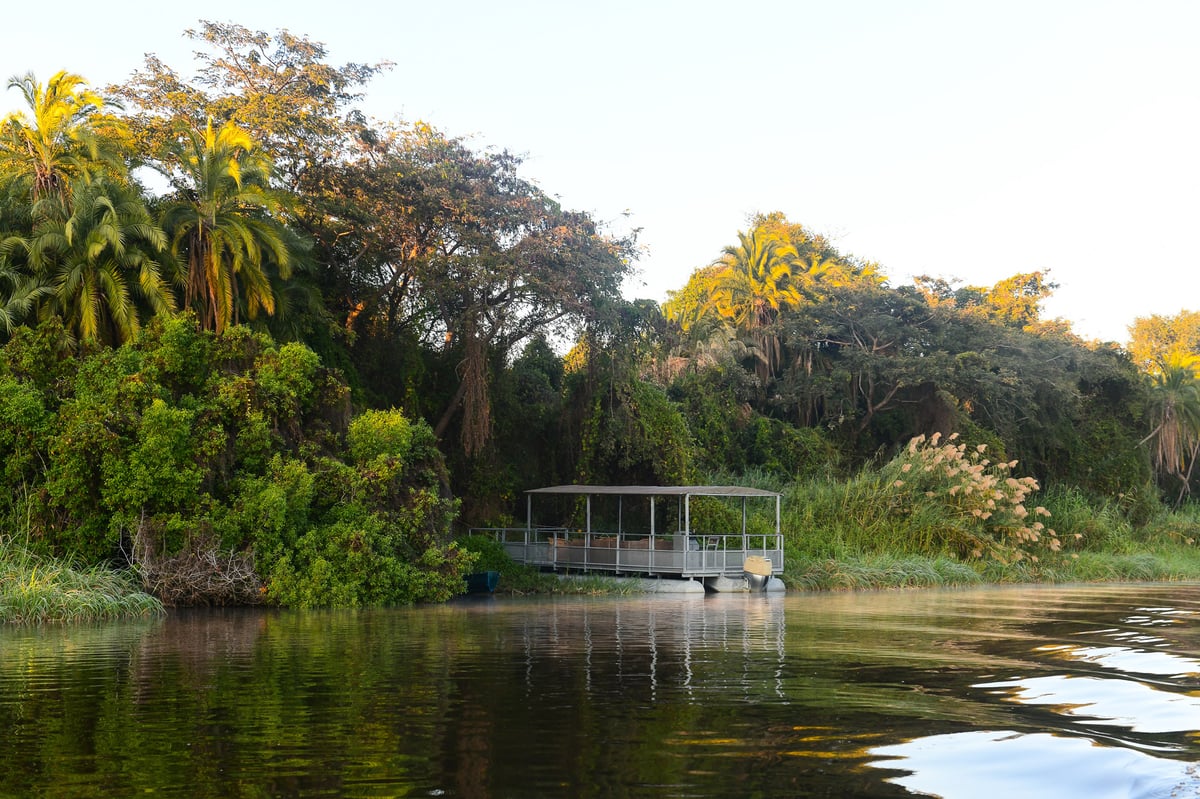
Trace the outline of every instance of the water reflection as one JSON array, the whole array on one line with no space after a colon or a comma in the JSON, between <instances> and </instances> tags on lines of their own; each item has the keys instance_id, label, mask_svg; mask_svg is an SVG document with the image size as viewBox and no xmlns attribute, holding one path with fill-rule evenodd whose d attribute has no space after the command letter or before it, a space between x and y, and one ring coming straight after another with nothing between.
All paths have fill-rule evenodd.
<instances>
[{"instance_id":1,"label":"water reflection","mask_svg":"<svg viewBox=\"0 0 1200 799\"><path fill-rule=\"evenodd\" d=\"M584 684L589 693L610 684L620 686L622 691L646 689L653 700L661 688L681 688L684 696L695 702L698 673L704 674L709 691L717 679L729 693L762 702L766 694L784 698L783 672L786 659L785 601L781 596L733 596L706 602L695 598L671 599L658 597L611 604L554 603L535 614L519 613L519 620L527 696L542 690L533 664L540 658L581 658ZM709 674L712 663L720 662L720 677ZM775 668L766 672L763 668L773 661Z\"/></svg>"},{"instance_id":2,"label":"water reflection","mask_svg":"<svg viewBox=\"0 0 1200 799\"><path fill-rule=\"evenodd\" d=\"M1071 676L1046 676L1018 680L979 684L978 688L993 689L1006 700L1026 705L1047 705L1061 715L1084 720L1090 725L1107 725L1123 727L1135 732L1155 733L1172 732L1191 732L1200 730L1200 698L1162 690L1138 681Z\"/></svg>"},{"instance_id":3,"label":"water reflection","mask_svg":"<svg viewBox=\"0 0 1200 799\"><path fill-rule=\"evenodd\" d=\"M1200 797L1200 776L1196 765L1157 757L1137 751L1097 745L1094 741L1042 733L1024 734L1008 731L979 731L926 737L903 745L875 748L872 754L889 759L875 764L883 768L899 769L909 773L890 780L915 792L950 799L980 799L984 797L1020 797L1026 799L1077 797L1084 799L1140 799L1152 797Z\"/></svg>"},{"instance_id":4,"label":"water reflection","mask_svg":"<svg viewBox=\"0 0 1200 799\"><path fill-rule=\"evenodd\" d=\"M1173 797L1200 796L1196 740L1200 725L1200 698L1193 695L1200 666L1196 651L1197 633L1194 588L1177 591L1157 586L1148 592L1177 594L1178 603L1157 605L1118 605L1061 603L1052 621L1029 624L1029 652L1033 659L1022 675L976 683L971 687L1018 709L1003 728L921 736L872 750L873 766L903 772L889 780L920 794L950 797ZM1082 589L1073 599L1084 599L1092 589ZM1093 621L1109 621L1111 626L1091 626Z\"/></svg>"},{"instance_id":5,"label":"water reflection","mask_svg":"<svg viewBox=\"0 0 1200 799\"><path fill-rule=\"evenodd\" d=\"M242 611L178 613L156 623L0 631L0 754L0 795L506 796L904 796L913 793L969 797L1149 795L1197 795L1193 761L1199 760L1200 587L1122 586L848 594L481 601L418 609L309 613Z\"/></svg>"},{"instance_id":6,"label":"water reflection","mask_svg":"<svg viewBox=\"0 0 1200 799\"><path fill-rule=\"evenodd\" d=\"M1188 677L1200 677L1200 661L1167 652L1116 646L1045 645L1034 650L1067 660L1092 664L1120 672L1169 676L1179 680ZM1162 638L1154 641L1161 642Z\"/></svg>"}]
</instances>

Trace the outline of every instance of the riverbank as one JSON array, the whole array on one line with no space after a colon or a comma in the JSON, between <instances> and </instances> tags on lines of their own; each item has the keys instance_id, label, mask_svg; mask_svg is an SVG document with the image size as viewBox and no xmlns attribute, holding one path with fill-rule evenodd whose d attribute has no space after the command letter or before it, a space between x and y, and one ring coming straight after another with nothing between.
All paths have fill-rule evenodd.
<instances>
[{"instance_id":1,"label":"riverbank","mask_svg":"<svg viewBox=\"0 0 1200 799\"><path fill-rule=\"evenodd\" d=\"M788 562L783 579L789 589L818 591L950 587L992 584L1041 584L1200 581L1200 550L1180 548L1122 554L1112 553L1079 553L1077 557L1010 564L987 563L971 564L944 557L869 555L831 559L800 558Z\"/></svg>"},{"instance_id":2,"label":"riverbank","mask_svg":"<svg viewBox=\"0 0 1200 799\"><path fill-rule=\"evenodd\" d=\"M0 623L31 624L50 622L80 622L130 618L144 618L163 614L163 605L159 600L139 590L130 574L104 567L77 569L63 562L36 557L19 545L9 541L0 541Z\"/></svg>"},{"instance_id":3,"label":"riverbank","mask_svg":"<svg viewBox=\"0 0 1200 799\"><path fill-rule=\"evenodd\" d=\"M880 555L834 558L796 557L790 560L782 579L788 590L813 592L979 586L984 585L1200 581L1200 551L1188 544L1126 554L1089 552L1050 561L1002 565L994 563L965 563L946 557ZM31 624L50 622L80 622L157 616L164 612L162 602L139 590L129 574L103 567L79 570L62 563L37 558L10 546L0 556L0 623ZM488 565L503 572L499 595L618 595L645 592L644 581L586 574L569 580L520 565L495 552L488 555Z\"/></svg>"},{"instance_id":4,"label":"riverbank","mask_svg":"<svg viewBox=\"0 0 1200 799\"><path fill-rule=\"evenodd\" d=\"M960 587L990 585L1200 581L1200 549L1187 543L1158 545L1141 551L1117 552L1078 552L1008 564L981 561L965 562L946 556L929 556L917 554L843 554L838 557L817 557L787 553L782 581L789 591L828 591ZM487 567L503 573L497 592L502 595L553 594L561 595L638 593L643 590L641 580L592 574L568 580L514 562L489 540L476 538L465 541Z\"/></svg>"},{"instance_id":5,"label":"riverbank","mask_svg":"<svg viewBox=\"0 0 1200 799\"><path fill-rule=\"evenodd\" d=\"M944 552L953 541L979 534L968 527L979 522L932 491L908 495L915 501L897 502L895 481L872 479L866 489L862 478L848 482L817 480L776 487L784 492L785 584L792 591L829 591L959 587L993 584L1047 584L1200 580L1200 510L1190 506L1174 511L1156 505L1140 516L1133 503L1090 499L1073 490L1048 490L1042 500L1062 547L1058 550L1022 551L1022 557L1005 562L995 557L962 557ZM81 568L32 555L19 541L0 539L0 623L64 622L151 616L164 612L162 603L140 590L131 574L102 567ZM513 562L494 540L476 535L459 542L478 556L473 569L502 571L499 594L607 595L633 593L639 589L632 581L595 574L568 581Z\"/></svg>"}]
</instances>

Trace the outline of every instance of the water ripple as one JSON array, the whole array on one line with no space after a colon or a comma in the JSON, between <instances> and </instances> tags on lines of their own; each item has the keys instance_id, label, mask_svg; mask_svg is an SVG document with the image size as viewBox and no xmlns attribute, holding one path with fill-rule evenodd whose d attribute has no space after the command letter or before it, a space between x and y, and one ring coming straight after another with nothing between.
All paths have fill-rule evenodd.
<instances>
[{"instance_id":1,"label":"water ripple","mask_svg":"<svg viewBox=\"0 0 1200 799\"><path fill-rule=\"evenodd\" d=\"M1200 661L1167 652L1116 646L1100 647L1069 645L1048 645L1035 648L1036 652L1044 652L1065 660L1083 662L1126 673L1166 676L1177 678L1200 676Z\"/></svg>"},{"instance_id":2,"label":"water ripple","mask_svg":"<svg viewBox=\"0 0 1200 799\"><path fill-rule=\"evenodd\" d=\"M1063 715L1086 720L1091 724L1119 726L1140 733L1189 732L1200 731L1200 697L1159 690L1143 683L1129 680L1070 676L1048 676L977 684L975 688L994 689L1010 701L1026 705L1048 705Z\"/></svg>"},{"instance_id":3,"label":"water ripple","mask_svg":"<svg viewBox=\"0 0 1200 799\"><path fill-rule=\"evenodd\" d=\"M911 791L951 799L989 799L995 797L1030 799L1147 799L1153 797L1200 798L1200 775L1196 764L1190 764L1127 749L1104 746L1091 739L1059 736L1046 733L1024 734L1008 731L976 731L932 736L897 745L880 747L870 750L870 754L884 759L869 764L877 768L907 772L888 780Z\"/></svg>"}]
</instances>

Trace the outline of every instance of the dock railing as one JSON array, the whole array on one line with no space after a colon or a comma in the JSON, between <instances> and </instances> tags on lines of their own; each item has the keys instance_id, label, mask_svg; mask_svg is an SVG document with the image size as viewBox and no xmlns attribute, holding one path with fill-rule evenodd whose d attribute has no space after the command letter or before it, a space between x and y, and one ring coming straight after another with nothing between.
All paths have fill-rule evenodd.
<instances>
[{"instance_id":1,"label":"dock railing","mask_svg":"<svg viewBox=\"0 0 1200 799\"><path fill-rule=\"evenodd\" d=\"M612 573L663 574L694 576L741 575L745 558L751 555L762 556L772 563L772 573L779 574L783 569L783 543L781 534L743 533L727 534L677 533L653 534L588 532L561 527L530 527L526 528L473 528L472 533L492 536L516 562L559 570L599 571Z\"/></svg>"}]
</instances>

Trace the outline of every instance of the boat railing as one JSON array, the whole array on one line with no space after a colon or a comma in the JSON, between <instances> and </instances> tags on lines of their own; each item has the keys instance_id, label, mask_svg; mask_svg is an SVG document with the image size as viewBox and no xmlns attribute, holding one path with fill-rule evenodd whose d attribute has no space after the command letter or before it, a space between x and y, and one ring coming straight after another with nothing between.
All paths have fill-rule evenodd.
<instances>
[{"instance_id":1,"label":"boat railing","mask_svg":"<svg viewBox=\"0 0 1200 799\"><path fill-rule=\"evenodd\" d=\"M783 541L781 533L734 533L716 534L679 531L671 533L614 533L582 530L565 527L526 527L522 528L472 528L472 534L489 535L502 544L509 555L517 562L557 569L595 570L617 572L684 574L740 574L746 556L759 555L770 561L777 572L782 572Z\"/></svg>"}]
</instances>

